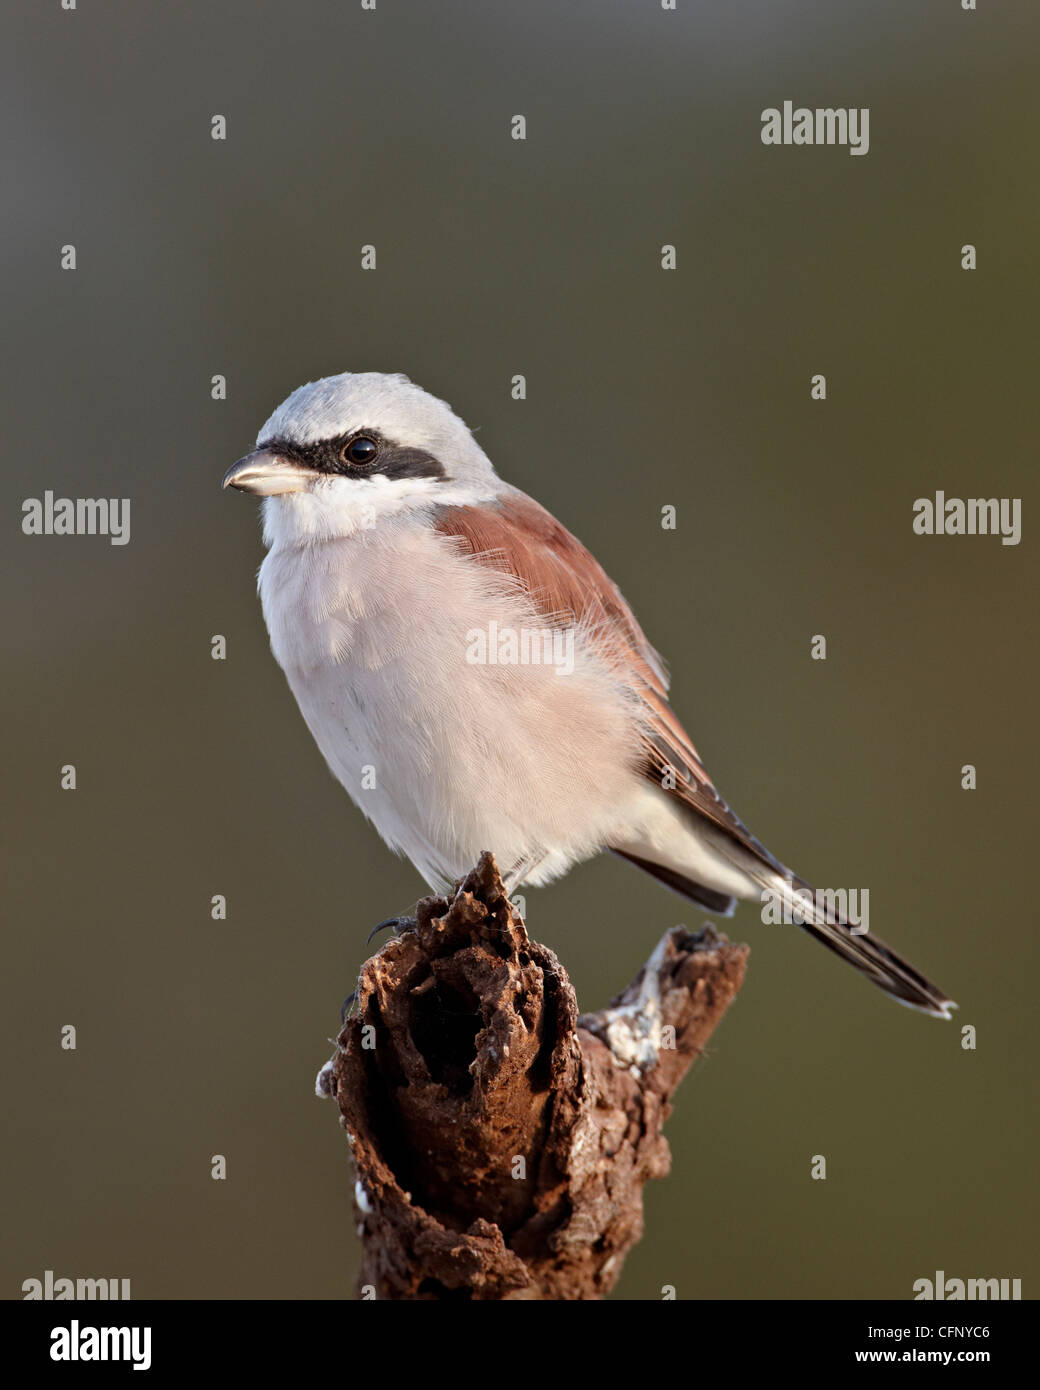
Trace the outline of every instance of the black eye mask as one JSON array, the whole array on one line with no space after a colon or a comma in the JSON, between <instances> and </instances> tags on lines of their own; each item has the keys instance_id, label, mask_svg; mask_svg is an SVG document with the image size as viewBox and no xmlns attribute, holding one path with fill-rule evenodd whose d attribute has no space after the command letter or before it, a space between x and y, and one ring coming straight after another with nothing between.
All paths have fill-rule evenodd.
<instances>
[{"instance_id":1,"label":"black eye mask","mask_svg":"<svg viewBox=\"0 0 1040 1390\"><path fill-rule=\"evenodd\" d=\"M266 449L323 473L360 478L377 475L393 478L447 478L446 470L437 458L424 450L396 444L372 431L355 431L349 435L305 445L275 437L262 441L258 448Z\"/></svg>"}]
</instances>

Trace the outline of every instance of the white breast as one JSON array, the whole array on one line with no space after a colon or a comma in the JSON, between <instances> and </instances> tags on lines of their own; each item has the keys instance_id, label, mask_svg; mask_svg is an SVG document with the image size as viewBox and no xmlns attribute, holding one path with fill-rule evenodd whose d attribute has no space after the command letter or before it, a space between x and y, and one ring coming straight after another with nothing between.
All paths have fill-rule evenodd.
<instances>
[{"instance_id":1,"label":"white breast","mask_svg":"<svg viewBox=\"0 0 1040 1390\"><path fill-rule=\"evenodd\" d=\"M260 569L260 594L274 654L283 668L302 713L332 771L390 846L406 854L431 886L439 887L470 869L482 850L491 849L504 870L523 860L541 861L530 882L546 882L602 846L637 781L634 765L637 745L632 704L579 630L574 647L574 670L568 675L544 664L473 664L474 632L496 622L498 632L544 629L544 621L510 581L472 559L414 515L342 538L300 545L275 544Z\"/></svg>"}]
</instances>

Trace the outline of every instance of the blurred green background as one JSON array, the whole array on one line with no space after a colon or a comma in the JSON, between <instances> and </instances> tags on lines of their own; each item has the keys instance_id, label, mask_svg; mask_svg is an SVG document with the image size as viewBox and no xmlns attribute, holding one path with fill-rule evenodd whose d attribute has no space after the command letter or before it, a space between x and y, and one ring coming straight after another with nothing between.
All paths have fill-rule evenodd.
<instances>
[{"instance_id":1,"label":"blurred green background","mask_svg":"<svg viewBox=\"0 0 1040 1390\"><path fill-rule=\"evenodd\" d=\"M1035 1057L1035 553L1037 234L1035 59L1040 12L1020 3L748 3L523 3L290 0L8 4L3 58L5 351L6 857L4 1297L41 1275L130 1277L135 1298L349 1297L356 1263L346 1142L333 1107L312 1095L373 924L425 891L415 871L387 851L325 769L268 648L253 582L262 553L255 506L218 485L276 403L301 382L346 369L401 371L453 404L506 478L540 498L596 552L671 663L674 701L724 795L778 856L823 886L869 886L872 925L962 1003L955 1026L901 1010L793 928L765 928L749 905L725 929L753 946L747 985L677 1097L671 1177L647 1188L647 1235L629 1259L617 1297L680 1298L910 1297L917 1277L1021 1277L1026 1298L1037 1292L1031 1086ZM604 856L527 899L530 932L556 949L589 1010L625 985L667 927L703 915L622 862ZM911 503L934 493L1023 498L1023 543L914 536ZM132 497L132 542L21 535L21 502L49 488L60 495ZM762 146L760 111L795 104L871 108L870 153ZM78 790L58 789L62 764L77 765ZM814 633L828 636L828 661L809 660ZM809 400L814 372L828 378L827 402ZM658 268L663 243L678 247L677 271ZM962 764L978 766L978 790L960 790ZM979 269L959 268L965 242L978 245ZM363 243L377 246L378 270L359 269ZM65 243L78 247L75 273L58 269ZM227 1181L210 1180L212 1154L227 1156ZM227 921L210 920L213 894L227 895ZM228 660L210 660L214 633L228 637ZM812 1155L827 1156L827 1181L810 1180ZM678 507L677 531L660 529L662 505ZM528 400L510 399L513 374L527 376ZM509 139L516 113L527 116L527 142ZM978 1050L961 1049L961 1025L976 1026ZM227 401L209 398L216 373L227 375Z\"/></svg>"}]
</instances>

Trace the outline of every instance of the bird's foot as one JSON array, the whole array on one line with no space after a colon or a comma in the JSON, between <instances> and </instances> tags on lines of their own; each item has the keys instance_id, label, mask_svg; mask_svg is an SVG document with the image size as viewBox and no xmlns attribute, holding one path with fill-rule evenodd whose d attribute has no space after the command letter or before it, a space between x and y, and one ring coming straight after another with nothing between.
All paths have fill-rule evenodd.
<instances>
[{"instance_id":1,"label":"bird's foot","mask_svg":"<svg viewBox=\"0 0 1040 1390\"><path fill-rule=\"evenodd\" d=\"M370 944L374 936L381 931L391 927L398 936L406 931L415 930L417 926L417 918L413 915L402 915L386 919L373 928L367 939L366 944Z\"/></svg>"},{"instance_id":2,"label":"bird's foot","mask_svg":"<svg viewBox=\"0 0 1040 1390\"><path fill-rule=\"evenodd\" d=\"M406 931L413 930L417 927L417 917L409 915L401 915L386 919L373 928L367 937L366 944L370 944L375 936L381 931L391 928L398 935ZM348 1012L357 999L357 990L354 990L343 1002L340 1012L341 1023L345 1023Z\"/></svg>"}]
</instances>

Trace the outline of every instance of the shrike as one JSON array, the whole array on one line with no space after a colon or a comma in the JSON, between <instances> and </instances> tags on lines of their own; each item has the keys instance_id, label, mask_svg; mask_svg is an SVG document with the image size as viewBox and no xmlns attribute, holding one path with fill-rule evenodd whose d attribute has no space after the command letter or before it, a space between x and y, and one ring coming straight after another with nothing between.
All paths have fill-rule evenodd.
<instances>
[{"instance_id":1,"label":"shrike","mask_svg":"<svg viewBox=\"0 0 1040 1390\"><path fill-rule=\"evenodd\" d=\"M667 699L668 674L619 591L583 545L536 501L501 480L461 418L401 374L346 373L299 387L276 409L258 434L257 448L228 469L222 484L264 497L265 555L258 590L274 653L329 768L391 848L407 856L430 886L440 892L490 848L506 872L509 886L546 884L602 849L612 850L711 912L730 914L737 899L780 902L807 931L902 1003L945 1018L954 1006L944 993L876 938L864 934L771 855L722 800Z\"/></svg>"}]
</instances>

